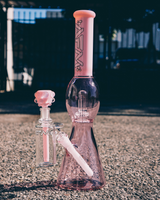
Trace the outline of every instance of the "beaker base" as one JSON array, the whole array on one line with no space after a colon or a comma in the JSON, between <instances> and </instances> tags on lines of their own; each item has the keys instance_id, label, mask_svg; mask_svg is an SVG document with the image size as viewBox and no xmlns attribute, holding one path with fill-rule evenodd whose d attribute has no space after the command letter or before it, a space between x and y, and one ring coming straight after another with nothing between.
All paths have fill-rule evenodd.
<instances>
[{"instance_id":1,"label":"beaker base","mask_svg":"<svg viewBox=\"0 0 160 200\"><path fill-rule=\"evenodd\" d=\"M49 167L55 165L53 163L47 162L44 162L40 163L36 166L39 167Z\"/></svg>"},{"instance_id":2,"label":"beaker base","mask_svg":"<svg viewBox=\"0 0 160 200\"><path fill-rule=\"evenodd\" d=\"M80 180L74 179L65 181L61 182L58 182L57 184L59 188L67 190L97 190L103 187L104 187L105 183L101 183L98 181L90 179L82 179Z\"/></svg>"}]
</instances>

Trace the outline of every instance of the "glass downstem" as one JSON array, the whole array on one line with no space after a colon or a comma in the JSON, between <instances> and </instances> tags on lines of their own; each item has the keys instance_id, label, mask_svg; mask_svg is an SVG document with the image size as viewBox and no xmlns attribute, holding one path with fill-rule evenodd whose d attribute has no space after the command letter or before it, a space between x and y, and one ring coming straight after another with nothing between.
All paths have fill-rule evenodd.
<instances>
[{"instance_id":1,"label":"glass downstem","mask_svg":"<svg viewBox=\"0 0 160 200\"><path fill-rule=\"evenodd\" d=\"M47 133L48 129L48 126L47 128L43 122L43 119L49 119L49 110L51 109L44 107L43 109L43 107L39 110L41 111L41 115L43 130L43 156L44 162L49 162L49 133Z\"/></svg>"},{"instance_id":2,"label":"glass downstem","mask_svg":"<svg viewBox=\"0 0 160 200\"><path fill-rule=\"evenodd\" d=\"M43 130L45 133L43 133L43 154L44 162L49 162L49 135L45 132L47 132L48 128L47 127L43 127Z\"/></svg>"}]
</instances>

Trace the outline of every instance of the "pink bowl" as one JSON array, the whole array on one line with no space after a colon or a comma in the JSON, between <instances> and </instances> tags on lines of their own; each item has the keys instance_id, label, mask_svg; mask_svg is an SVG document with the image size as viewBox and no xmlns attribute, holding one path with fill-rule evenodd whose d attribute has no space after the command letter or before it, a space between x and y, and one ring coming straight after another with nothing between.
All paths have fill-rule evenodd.
<instances>
[{"instance_id":1,"label":"pink bowl","mask_svg":"<svg viewBox=\"0 0 160 200\"><path fill-rule=\"evenodd\" d=\"M55 101L54 96L55 96L55 92L54 92L50 90L39 90L34 94L35 98L34 102L39 104L37 105L41 107L46 107L51 106L51 104Z\"/></svg>"}]
</instances>

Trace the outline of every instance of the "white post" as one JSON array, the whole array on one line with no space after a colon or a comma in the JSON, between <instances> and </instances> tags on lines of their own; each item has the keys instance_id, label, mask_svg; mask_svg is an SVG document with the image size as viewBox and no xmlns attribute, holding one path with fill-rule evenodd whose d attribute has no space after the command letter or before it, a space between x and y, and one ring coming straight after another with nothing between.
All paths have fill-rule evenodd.
<instances>
[{"instance_id":1,"label":"white post","mask_svg":"<svg viewBox=\"0 0 160 200\"><path fill-rule=\"evenodd\" d=\"M7 17L7 71L8 75L6 87L6 91L14 91L14 78L13 61L13 55L12 38L12 21L14 16L13 15L13 9L15 8L8 8Z\"/></svg>"}]
</instances>

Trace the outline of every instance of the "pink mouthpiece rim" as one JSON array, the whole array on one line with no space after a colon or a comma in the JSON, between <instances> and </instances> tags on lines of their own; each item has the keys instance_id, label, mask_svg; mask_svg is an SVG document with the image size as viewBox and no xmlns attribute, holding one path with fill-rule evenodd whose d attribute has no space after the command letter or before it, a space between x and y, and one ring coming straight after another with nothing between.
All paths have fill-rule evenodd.
<instances>
[{"instance_id":1,"label":"pink mouthpiece rim","mask_svg":"<svg viewBox=\"0 0 160 200\"><path fill-rule=\"evenodd\" d=\"M39 90L34 94L35 98L34 102L38 104L39 107L46 107L51 106L51 104L55 101L54 96L55 96L55 92L54 92L50 90Z\"/></svg>"},{"instance_id":2,"label":"pink mouthpiece rim","mask_svg":"<svg viewBox=\"0 0 160 200\"><path fill-rule=\"evenodd\" d=\"M78 10L73 13L74 18L83 18L81 17L88 18L95 18L96 15L95 12L88 10Z\"/></svg>"}]
</instances>

